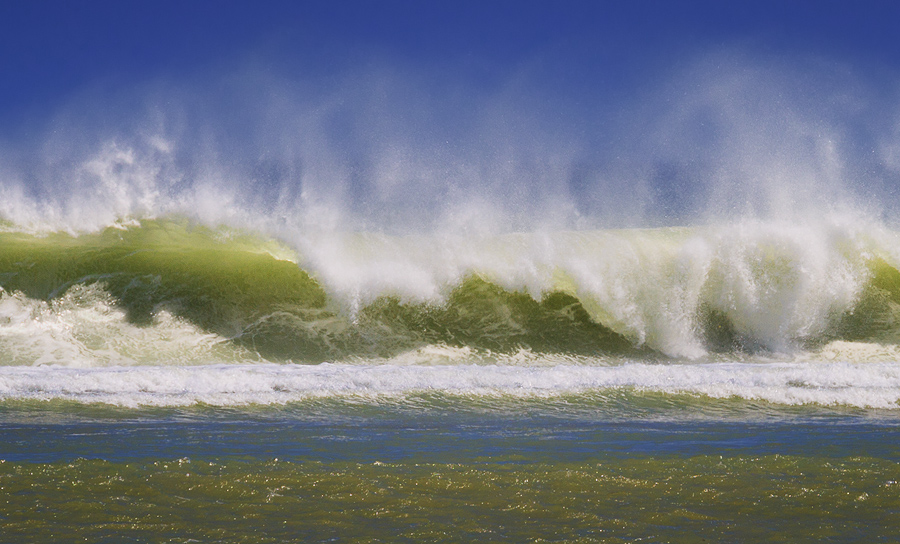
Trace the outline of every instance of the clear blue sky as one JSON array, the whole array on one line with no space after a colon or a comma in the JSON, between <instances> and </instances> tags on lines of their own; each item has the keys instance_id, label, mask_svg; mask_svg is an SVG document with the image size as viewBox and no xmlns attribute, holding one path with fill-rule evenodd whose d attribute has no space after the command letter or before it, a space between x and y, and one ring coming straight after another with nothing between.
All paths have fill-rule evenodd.
<instances>
[{"instance_id":1,"label":"clear blue sky","mask_svg":"<svg viewBox=\"0 0 900 544\"><path fill-rule=\"evenodd\" d=\"M750 40L759 48L775 51L810 53L900 68L899 3L892 1L869 2L816 0L684 1L671 0L579 1L478 0L428 1L364 0L234 2L201 0L168 1L164 0L2 0L0 8L0 121L14 119L21 108L50 107L75 91L98 80L111 78L123 85L158 76L180 77L252 51L264 51L263 58L279 65L314 70L331 70L370 51L411 64L469 60L472 78L503 72L538 55L551 56L556 69L547 72L570 84L602 87L633 84L643 70L679 60L686 50L715 47Z\"/></svg>"}]
</instances>

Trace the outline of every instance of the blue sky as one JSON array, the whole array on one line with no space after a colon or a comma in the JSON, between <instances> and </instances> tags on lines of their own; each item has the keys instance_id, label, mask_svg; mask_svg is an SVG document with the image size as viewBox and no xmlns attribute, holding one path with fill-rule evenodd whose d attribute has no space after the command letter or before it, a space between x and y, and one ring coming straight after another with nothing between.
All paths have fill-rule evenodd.
<instances>
[{"instance_id":1,"label":"blue sky","mask_svg":"<svg viewBox=\"0 0 900 544\"><path fill-rule=\"evenodd\" d=\"M876 171L866 183L878 200L891 193L898 177L890 165L900 65L900 41L895 37L900 3L815 1L422 1L236 2L214 1L56 1L0 2L0 142L6 142L4 161L26 170L55 134L66 134L67 146L100 147L104 138L147 132L148 123L158 122L168 137L181 143L178 160L186 169L197 161L199 133L213 134L211 146L264 186L300 185L298 169L321 174L293 135L314 132L323 144L314 154L331 156L349 187L340 196L361 208L396 198L412 181L370 182L384 178L388 151L404 158L410 169L444 178L414 204L420 211L477 186L520 207L564 191L584 215L610 214L620 203L598 196L625 193L612 177L640 185L653 215L682 217L710 206L708 194L719 193L719 207L754 198L760 183L749 172L786 168L827 179L819 140L839 138L842 175ZM311 129L308 116L335 102L332 115ZM798 158L760 164L760 157L776 155L786 147ZM738 173L710 187L708 179L725 169ZM884 156L876 164L862 156L878 150ZM148 110L161 111L165 121L150 121ZM499 163L516 163L512 173L502 174ZM752 202L750 208L771 210L771 204ZM764 149L771 133L780 147ZM520 181L524 170L537 173L532 180ZM734 149L762 149L751 157ZM472 163L480 173L458 173ZM726 99L717 89L732 86ZM34 185L45 183L26 173Z\"/></svg>"},{"instance_id":2,"label":"blue sky","mask_svg":"<svg viewBox=\"0 0 900 544\"><path fill-rule=\"evenodd\" d=\"M27 2L5 1L0 6L0 45L3 79L0 89L0 112L5 120L24 107L44 107L65 99L65 95L102 79L112 79L124 85L160 75L176 77L232 60L249 52L258 52L264 61L286 67L329 70L372 53L415 64L468 60L472 78L509 70L538 56L551 56L558 72L550 74L587 86L615 87L612 78L624 85L637 85L642 71L675 62L693 50L743 43L772 52L808 53L894 67L900 66L900 44L895 35L900 8L896 2L798 1L550 1L399 1L395 0L262 2L188 1L31 0Z\"/></svg>"}]
</instances>

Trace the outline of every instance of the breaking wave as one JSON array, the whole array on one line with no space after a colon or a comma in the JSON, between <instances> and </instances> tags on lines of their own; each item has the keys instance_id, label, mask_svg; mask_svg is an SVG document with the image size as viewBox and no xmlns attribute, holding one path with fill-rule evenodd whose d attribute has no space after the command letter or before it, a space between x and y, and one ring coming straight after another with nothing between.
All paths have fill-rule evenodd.
<instances>
[{"instance_id":1,"label":"breaking wave","mask_svg":"<svg viewBox=\"0 0 900 544\"><path fill-rule=\"evenodd\" d=\"M153 362L167 356L178 362L205 357L229 361L251 359L313 363L359 357L390 357L431 344L507 353L523 350L566 355L701 359L715 354L794 353L815 350L837 340L893 346L898 338L900 298L900 237L887 230L824 223L808 226L755 222L712 227L519 233L469 236L451 235L392 236L370 233L339 234L283 240L224 227L210 228L178 218L137 221L88 234L26 233L10 227L0 234L0 339L4 364Z\"/></svg>"}]
</instances>

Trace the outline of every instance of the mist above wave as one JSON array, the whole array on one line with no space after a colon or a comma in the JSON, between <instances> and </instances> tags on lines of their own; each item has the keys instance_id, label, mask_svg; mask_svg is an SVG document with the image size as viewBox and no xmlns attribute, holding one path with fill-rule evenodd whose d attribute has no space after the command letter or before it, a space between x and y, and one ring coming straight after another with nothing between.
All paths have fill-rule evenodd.
<instances>
[{"instance_id":1,"label":"mist above wave","mask_svg":"<svg viewBox=\"0 0 900 544\"><path fill-rule=\"evenodd\" d=\"M680 69L650 77L627 98L590 94L585 88L554 88L535 70L500 78L485 86L451 63L426 68L379 60L303 77L279 69L261 70L253 60L225 69L206 71L193 79L147 82L133 90L91 88L28 128L32 137L0 145L0 218L38 229L90 231L127 219L185 214L207 224L239 224L278 234L286 228L320 231L381 231L395 234L456 231L461 233L687 225L728 222L750 218L801 221L830 214L855 214L893 223L897 211L891 197L900 179L900 114L889 75L853 70L841 62L807 58L773 58L738 49L727 49L686 60Z\"/></svg>"}]
</instances>

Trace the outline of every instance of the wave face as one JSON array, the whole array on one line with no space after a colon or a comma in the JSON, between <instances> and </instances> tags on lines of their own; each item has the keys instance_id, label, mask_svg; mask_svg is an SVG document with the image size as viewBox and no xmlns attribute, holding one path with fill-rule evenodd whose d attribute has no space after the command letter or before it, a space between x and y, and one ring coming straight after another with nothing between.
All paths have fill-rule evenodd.
<instances>
[{"instance_id":1,"label":"wave face","mask_svg":"<svg viewBox=\"0 0 900 544\"><path fill-rule=\"evenodd\" d=\"M58 399L119 404L279 403L331 395L406 395L432 391L454 395L555 395L621 389L744 399L790 404L840 404L894 408L900 398L896 348L900 330L900 237L886 229L825 222L804 226L752 221L715 227L516 233L497 235L444 235L392 236L370 233L274 236L170 218L121 223L93 233L33 233L8 225L0 235L0 393L6 399Z\"/></svg>"}]
</instances>

